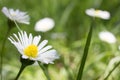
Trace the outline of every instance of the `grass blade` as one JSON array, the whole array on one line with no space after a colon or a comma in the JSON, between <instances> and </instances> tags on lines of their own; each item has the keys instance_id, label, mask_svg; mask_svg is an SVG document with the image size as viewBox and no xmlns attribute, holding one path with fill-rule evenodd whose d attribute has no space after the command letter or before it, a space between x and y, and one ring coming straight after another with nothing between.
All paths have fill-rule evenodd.
<instances>
[{"instance_id":1,"label":"grass blade","mask_svg":"<svg viewBox=\"0 0 120 80\"><path fill-rule=\"evenodd\" d=\"M91 24L89 32L87 37L86 44L84 49L84 53L82 58L81 63L78 74L77 75L77 80L81 80L82 78L83 71L84 67L87 57L90 44L92 35L93 30L92 32L93 28L93 26L94 22L91 23L93 24Z\"/></svg>"},{"instance_id":2,"label":"grass blade","mask_svg":"<svg viewBox=\"0 0 120 80\"><path fill-rule=\"evenodd\" d=\"M114 67L104 79L105 80L109 79L108 78L112 73L120 64L120 62L118 62Z\"/></svg>"}]
</instances>

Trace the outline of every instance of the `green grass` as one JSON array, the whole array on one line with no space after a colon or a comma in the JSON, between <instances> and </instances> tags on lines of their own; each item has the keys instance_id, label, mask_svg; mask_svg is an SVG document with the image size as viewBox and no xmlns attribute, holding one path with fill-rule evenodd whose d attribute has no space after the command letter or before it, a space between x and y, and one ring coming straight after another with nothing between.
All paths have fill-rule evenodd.
<instances>
[{"instance_id":1,"label":"green grass","mask_svg":"<svg viewBox=\"0 0 120 80\"><path fill-rule=\"evenodd\" d=\"M120 16L119 18L120 10L120 1L118 0L108 1L110 0L56 0L34 0L36 1L28 0L0 0L0 11L4 5L5 6L9 8L18 9L22 11L26 11L30 17L30 25L18 24L22 30L28 31L26 32L29 33L33 33L33 35L42 35L42 39L46 39L49 40L49 44L53 46L57 51L60 56L60 59L55 61L55 63L48 66L48 72L49 70L51 80L75 80L79 69L80 62L82 58L87 36L91 22L91 19L85 14L85 10L92 7L95 8L109 11L111 14L111 18L108 20L96 19L96 26L92 28L94 31L92 37L93 35L91 42L92 43L89 49L89 52L83 72L82 80L99 80L104 75L110 60L115 57L120 55L120 51L118 47L120 43ZM3 71L4 75L3 76L4 80L11 80L15 78L19 70L20 66L19 57L20 55L16 48L7 40L6 42L3 60ZM20 77L20 80L47 80L44 74L44 73L39 66L40 65L32 65L34 66L30 66L24 70ZM55 26L52 30L45 33L37 32L34 31L34 26L36 22L40 19L44 18L45 17L50 17L54 19L55 21ZM117 40L118 41L114 44L109 44L100 40L98 36L99 32L104 31L102 30L107 30L111 32L116 36ZM1 49L4 38L8 28L7 25L7 19L1 11L0 14L0 51L1 53ZM120 80L120 76L119 67L117 67L109 77L108 80ZM62 33L63 35L62 37L58 36L57 38L53 38L50 36L54 33ZM10 35L13 33L17 33L18 29L16 27L11 30Z\"/></svg>"}]
</instances>

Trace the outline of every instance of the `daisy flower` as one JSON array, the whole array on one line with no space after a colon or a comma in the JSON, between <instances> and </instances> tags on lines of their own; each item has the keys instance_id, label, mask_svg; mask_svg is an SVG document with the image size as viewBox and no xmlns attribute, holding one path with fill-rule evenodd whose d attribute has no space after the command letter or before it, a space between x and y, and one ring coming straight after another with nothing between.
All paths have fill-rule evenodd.
<instances>
[{"instance_id":1,"label":"daisy flower","mask_svg":"<svg viewBox=\"0 0 120 80\"><path fill-rule=\"evenodd\" d=\"M46 32L50 30L54 27L55 23L53 19L49 18L42 18L44 19L40 19L37 23L36 21L35 28L34 27L35 31L37 31Z\"/></svg>"},{"instance_id":2,"label":"daisy flower","mask_svg":"<svg viewBox=\"0 0 120 80\"><path fill-rule=\"evenodd\" d=\"M103 31L99 33L99 37L101 40L111 44L111 43L115 43L116 42L116 38L111 32L105 31Z\"/></svg>"},{"instance_id":3,"label":"daisy flower","mask_svg":"<svg viewBox=\"0 0 120 80\"><path fill-rule=\"evenodd\" d=\"M96 10L92 8L91 9L87 9L85 12L86 14L93 17L97 17L103 19L109 19L110 17L110 13L108 11Z\"/></svg>"},{"instance_id":4,"label":"daisy flower","mask_svg":"<svg viewBox=\"0 0 120 80\"><path fill-rule=\"evenodd\" d=\"M48 45L49 46L45 46L48 42L48 40L42 40L44 41L40 42L41 37L40 35L38 36L33 37L31 33L28 35L27 34L25 31L20 31L22 32L18 32L18 36L17 34L13 34L14 37L11 36L8 38L13 45L15 45L15 46L18 50L20 54L21 54L23 59L29 59L35 61L39 61L46 64L51 63L53 63L54 60L59 58L58 54L57 54L56 50L52 49L51 50L52 46Z\"/></svg>"},{"instance_id":5,"label":"daisy flower","mask_svg":"<svg viewBox=\"0 0 120 80\"><path fill-rule=\"evenodd\" d=\"M29 24L29 21L30 19L26 12L19 11L17 8L17 10L9 9L5 7L4 8L3 6L2 11L6 17L8 17L11 21L15 21L19 23L28 24Z\"/></svg>"}]
</instances>

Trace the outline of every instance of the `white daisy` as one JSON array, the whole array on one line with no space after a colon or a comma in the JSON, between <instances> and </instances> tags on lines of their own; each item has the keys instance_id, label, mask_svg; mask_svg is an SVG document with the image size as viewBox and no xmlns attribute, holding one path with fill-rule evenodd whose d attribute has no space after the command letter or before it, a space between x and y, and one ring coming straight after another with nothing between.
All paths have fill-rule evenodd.
<instances>
[{"instance_id":1,"label":"white daisy","mask_svg":"<svg viewBox=\"0 0 120 80\"><path fill-rule=\"evenodd\" d=\"M7 17L11 20L14 21L14 20L18 22L19 23L29 24L29 21L30 19L26 12L19 11L18 9L14 11L13 9L7 9L5 6L4 8L3 6L2 11L6 17Z\"/></svg>"},{"instance_id":2,"label":"white daisy","mask_svg":"<svg viewBox=\"0 0 120 80\"><path fill-rule=\"evenodd\" d=\"M103 41L107 42L108 43L115 43L116 42L116 38L111 32L105 31L103 31L99 33L99 38Z\"/></svg>"},{"instance_id":3,"label":"white daisy","mask_svg":"<svg viewBox=\"0 0 120 80\"><path fill-rule=\"evenodd\" d=\"M35 31L37 31L46 32L50 30L54 27L55 23L53 19L49 18L42 18L44 19L40 19L37 23L36 21L35 28L34 27Z\"/></svg>"},{"instance_id":4,"label":"white daisy","mask_svg":"<svg viewBox=\"0 0 120 80\"><path fill-rule=\"evenodd\" d=\"M109 19L110 17L110 13L108 11L96 10L92 8L90 9L88 9L85 11L87 15L94 17L97 17L103 19Z\"/></svg>"},{"instance_id":5,"label":"white daisy","mask_svg":"<svg viewBox=\"0 0 120 80\"><path fill-rule=\"evenodd\" d=\"M40 35L38 36L33 37L31 33L28 35L27 34L24 30L24 32L22 31L17 33L19 34L18 35L14 34L13 33L14 37L11 36L8 38L12 44L16 45L15 46L18 50L22 56L22 58L27 59L33 60L36 61L41 61L43 63L47 63L45 64L52 63L53 63L54 60L59 58L59 57L56 52L56 50L52 49L51 50L52 46L48 45L49 46L44 46L49 42L46 40L44 40L40 43L41 36Z\"/></svg>"}]
</instances>

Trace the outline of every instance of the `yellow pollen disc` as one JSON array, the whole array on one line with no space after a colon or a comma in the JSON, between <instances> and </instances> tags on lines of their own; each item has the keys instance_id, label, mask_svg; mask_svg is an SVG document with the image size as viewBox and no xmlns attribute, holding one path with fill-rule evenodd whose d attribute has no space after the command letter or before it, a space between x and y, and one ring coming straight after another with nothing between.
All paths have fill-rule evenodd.
<instances>
[{"instance_id":1,"label":"yellow pollen disc","mask_svg":"<svg viewBox=\"0 0 120 80\"><path fill-rule=\"evenodd\" d=\"M100 11L101 10L95 10L95 14L98 14Z\"/></svg>"},{"instance_id":2,"label":"yellow pollen disc","mask_svg":"<svg viewBox=\"0 0 120 80\"><path fill-rule=\"evenodd\" d=\"M16 16L16 14L14 13L12 13L11 16Z\"/></svg>"},{"instance_id":3,"label":"yellow pollen disc","mask_svg":"<svg viewBox=\"0 0 120 80\"><path fill-rule=\"evenodd\" d=\"M30 45L24 49L24 54L28 56L29 57L33 57L33 58L37 57L38 49L39 48L35 45L34 44Z\"/></svg>"}]
</instances>

